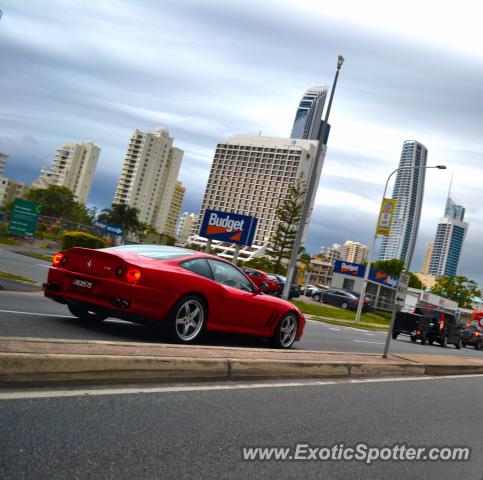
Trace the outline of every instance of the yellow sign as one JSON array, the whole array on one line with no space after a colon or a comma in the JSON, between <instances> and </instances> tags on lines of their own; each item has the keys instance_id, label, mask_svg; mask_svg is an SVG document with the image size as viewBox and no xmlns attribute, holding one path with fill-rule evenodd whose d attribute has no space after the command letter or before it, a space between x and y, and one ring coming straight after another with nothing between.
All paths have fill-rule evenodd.
<instances>
[{"instance_id":1,"label":"yellow sign","mask_svg":"<svg viewBox=\"0 0 483 480\"><path fill-rule=\"evenodd\" d=\"M389 236L393 217L397 201L396 199L388 198L384 198L382 203L378 220L377 225L376 234L378 235Z\"/></svg>"}]
</instances>

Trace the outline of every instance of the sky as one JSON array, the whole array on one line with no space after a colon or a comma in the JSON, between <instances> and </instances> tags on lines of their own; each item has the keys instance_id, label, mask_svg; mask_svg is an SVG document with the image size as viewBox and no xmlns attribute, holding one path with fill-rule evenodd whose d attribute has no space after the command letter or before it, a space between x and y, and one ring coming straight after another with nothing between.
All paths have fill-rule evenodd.
<instances>
[{"instance_id":1,"label":"sky","mask_svg":"<svg viewBox=\"0 0 483 480\"><path fill-rule=\"evenodd\" d=\"M412 270L420 269L426 242L433 238L444 208L452 174L452 197L467 208L466 220L470 222L459 272L483 284L483 31L480 24L483 10L474 0L461 0L450 9L434 0L397 2L377 1L246 0L242 2L206 0L68 1L1 0L0 42L0 150L10 155L4 175L28 183L38 177L41 167L50 165L56 148L65 143L93 140L102 150L88 203L102 208L110 206L132 130L151 130L165 125L185 153L179 178L187 189L183 211L199 211L216 144L235 134L289 137L297 105L307 87L332 84L338 53L346 59L341 71L330 119L331 133L307 242L308 252L316 253L324 246L350 239L370 244L386 177L397 167L404 139L418 140L428 148L428 165L445 164L448 170L427 170L424 203Z\"/></svg>"}]
</instances>

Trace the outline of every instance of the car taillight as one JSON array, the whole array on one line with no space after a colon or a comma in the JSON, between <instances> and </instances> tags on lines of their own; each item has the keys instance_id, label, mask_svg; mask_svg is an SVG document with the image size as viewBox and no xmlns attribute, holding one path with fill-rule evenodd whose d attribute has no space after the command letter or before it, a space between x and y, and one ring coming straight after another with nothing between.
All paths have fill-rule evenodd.
<instances>
[{"instance_id":1,"label":"car taillight","mask_svg":"<svg viewBox=\"0 0 483 480\"><path fill-rule=\"evenodd\" d=\"M421 330L416 330L416 334L419 335L421 334Z\"/></svg>"},{"instance_id":2,"label":"car taillight","mask_svg":"<svg viewBox=\"0 0 483 480\"><path fill-rule=\"evenodd\" d=\"M139 269L135 268L129 268L126 273L126 278L129 282L136 283L141 279L141 272Z\"/></svg>"},{"instance_id":3,"label":"car taillight","mask_svg":"<svg viewBox=\"0 0 483 480\"><path fill-rule=\"evenodd\" d=\"M64 263L66 262L62 262L63 258L64 258L64 254L59 252L60 253L55 254L52 259L52 264L55 266L57 266L61 264L61 262Z\"/></svg>"},{"instance_id":4,"label":"car taillight","mask_svg":"<svg viewBox=\"0 0 483 480\"><path fill-rule=\"evenodd\" d=\"M478 332L474 332L474 334L475 336L479 336L481 334Z\"/></svg>"}]
</instances>

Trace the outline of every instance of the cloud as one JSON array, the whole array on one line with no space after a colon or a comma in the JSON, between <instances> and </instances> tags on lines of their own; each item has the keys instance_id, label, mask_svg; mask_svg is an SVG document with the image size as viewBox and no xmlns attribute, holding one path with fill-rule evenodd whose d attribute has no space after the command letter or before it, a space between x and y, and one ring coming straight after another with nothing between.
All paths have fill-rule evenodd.
<instances>
[{"instance_id":1,"label":"cloud","mask_svg":"<svg viewBox=\"0 0 483 480\"><path fill-rule=\"evenodd\" d=\"M135 128L149 130L165 125L175 138L175 145L185 151L180 177L187 189L184 209L199 210L216 144L234 134L289 136L298 101L309 86L332 83L337 53L343 53L347 60L342 69L331 114L331 137L308 237L308 250L317 252L320 246L350 239L369 242L387 175L397 167L404 139L419 139L429 149L429 164L447 163L448 172L428 171L423 212L413 268L418 268L425 241L433 236L443 210L450 178L454 172L453 192L467 208L470 226L460 271L483 281L483 265L479 261L483 226L482 213L483 138L481 131L483 104L483 62L479 50L483 40L475 3L466 0L456 9L446 10L433 1L394 5L383 2L253 1L242 2L166 0L161 5L151 0L132 2L113 0L94 3L48 0L40 6L32 1L8 2L2 7L4 14L0 22L0 63L9 67L0 78L0 149L10 154L6 174L22 181L33 181L42 166L50 163L56 148L63 143L90 139L103 148L89 201L102 207L110 205L129 138Z\"/></svg>"}]
</instances>

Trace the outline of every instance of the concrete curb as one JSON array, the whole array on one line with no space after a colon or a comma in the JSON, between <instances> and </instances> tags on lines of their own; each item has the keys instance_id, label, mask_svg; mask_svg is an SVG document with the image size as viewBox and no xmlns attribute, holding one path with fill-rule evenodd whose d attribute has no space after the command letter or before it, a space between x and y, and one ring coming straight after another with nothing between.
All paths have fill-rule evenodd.
<instances>
[{"instance_id":1,"label":"concrete curb","mask_svg":"<svg viewBox=\"0 0 483 480\"><path fill-rule=\"evenodd\" d=\"M417 363L397 363L383 364L359 362L342 362L296 361L228 358L214 359L167 357L60 354L0 353L0 386L33 386L63 384L115 384L157 382L187 382L213 380L266 379L275 380L285 378L297 379L400 376L483 374L483 365L428 365Z\"/></svg>"}]
</instances>

